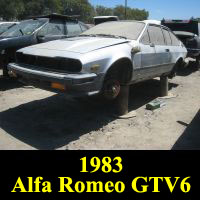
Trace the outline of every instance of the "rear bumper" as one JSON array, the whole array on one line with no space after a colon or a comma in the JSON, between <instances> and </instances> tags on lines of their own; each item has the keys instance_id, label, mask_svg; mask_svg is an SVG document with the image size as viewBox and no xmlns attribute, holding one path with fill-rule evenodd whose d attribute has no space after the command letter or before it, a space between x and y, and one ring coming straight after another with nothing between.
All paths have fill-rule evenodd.
<instances>
[{"instance_id":1,"label":"rear bumper","mask_svg":"<svg viewBox=\"0 0 200 200\"><path fill-rule=\"evenodd\" d=\"M102 85L104 76L103 74L97 75L93 73L83 74L67 74L63 73L61 74L56 72L52 72L41 70L35 69L31 66L32 67L25 65L19 64L11 63L7 66L10 74L15 74L21 82L26 83L24 84L32 85L39 88L59 93L60 92L65 93L71 96L89 96L97 94L100 92ZM52 83L58 83L63 85L65 89L62 90L58 89L52 88Z\"/></svg>"}]
</instances>

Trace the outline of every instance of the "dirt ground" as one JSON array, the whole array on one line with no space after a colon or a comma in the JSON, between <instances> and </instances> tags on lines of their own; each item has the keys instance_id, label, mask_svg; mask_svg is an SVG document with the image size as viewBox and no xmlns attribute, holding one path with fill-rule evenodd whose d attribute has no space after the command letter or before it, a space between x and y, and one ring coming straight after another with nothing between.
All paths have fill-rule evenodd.
<instances>
[{"instance_id":1,"label":"dirt ground","mask_svg":"<svg viewBox=\"0 0 200 200\"><path fill-rule=\"evenodd\" d=\"M110 105L106 105L92 101L80 101L61 95L23 85L13 80L11 81L0 78L0 149L15 149L19 150L28 149L108 149L159 150L182 149L200 149L200 71L195 71L191 68L179 72L178 76L170 81L170 93L176 96L176 98L166 99L166 106L154 111L149 111L145 109L146 104L159 97L159 80L152 80L132 86L130 90L129 111L135 110L137 114L136 118L128 119L117 119L112 116L112 110Z\"/></svg>"}]
</instances>

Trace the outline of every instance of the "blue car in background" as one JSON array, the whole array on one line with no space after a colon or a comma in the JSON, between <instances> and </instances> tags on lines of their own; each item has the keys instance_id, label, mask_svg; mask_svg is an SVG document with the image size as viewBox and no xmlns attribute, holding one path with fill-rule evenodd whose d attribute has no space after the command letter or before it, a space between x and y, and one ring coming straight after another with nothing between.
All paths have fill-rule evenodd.
<instances>
[{"instance_id":1,"label":"blue car in background","mask_svg":"<svg viewBox=\"0 0 200 200\"><path fill-rule=\"evenodd\" d=\"M32 17L31 19L25 20L7 30L7 31L0 35L0 68L3 68L3 77L9 77L7 67L8 63L15 62L15 54L18 49L36 44L69 37L77 36L88 29L88 26L83 23L79 21L73 16L68 16L56 14L51 14L51 15L36 17Z\"/></svg>"}]
</instances>

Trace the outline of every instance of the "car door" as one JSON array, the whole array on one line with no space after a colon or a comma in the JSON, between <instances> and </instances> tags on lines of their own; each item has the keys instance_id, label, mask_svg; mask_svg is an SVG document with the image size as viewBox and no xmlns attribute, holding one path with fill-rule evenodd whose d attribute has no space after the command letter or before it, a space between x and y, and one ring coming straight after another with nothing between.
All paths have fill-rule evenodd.
<instances>
[{"instance_id":1,"label":"car door","mask_svg":"<svg viewBox=\"0 0 200 200\"><path fill-rule=\"evenodd\" d=\"M59 39L65 38L67 36L65 36L66 34L64 26L64 21L60 20L50 20L49 23L48 23L39 31L37 35L38 43L46 42Z\"/></svg>"},{"instance_id":2,"label":"car door","mask_svg":"<svg viewBox=\"0 0 200 200\"><path fill-rule=\"evenodd\" d=\"M169 67L169 65L171 66L173 65L172 54L173 56L172 45L172 41L169 30L163 27L162 30L164 35L165 41L166 47L167 45L166 51L167 49L167 63Z\"/></svg>"},{"instance_id":3,"label":"car door","mask_svg":"<svg viewBox=\"0 0 200 200\"><path fill-rule=\"evenodd\" d=\"M147 79L149 75L149 71L151 70L153 66L155 66L157 61L156 60L156 53L155 46L150 40L149 32L148 28L147 28L144 33L140 40L140 49L141 49L140 53L136 54L134 60L136 60L136 78L138 81L142 80ZM137 61L141 60L140 61L140 62Z\"/></svg>"},{"instance_id":4,"label":"car door","mask_svg":"<svg viewBox=\"0 0 200 200\"><path fill-rule=\"evenodd\" d=\"M156 52L155 57L156 57L154 65L149 72L152 76L157 76L162 74L163 73L168 71L168 67L170 63L170 48L165 44L165 40L163 32L160 25L150 25L149 28L148 27L151 43L153 43L155 46L155 50Z\"/></svg>"},{"instance_id":5,"label":"car door","mask_svg":"<svg viewBox=\"0 0 200 200\"><path fill-rule=\"evenodd\" d=\"M172 65L171 67L173 68L173 67L176 63L179 56L180 56L180 52L184 51L183 50L181 45L181 41L170 31L169 32L171 38L172 44L170 48L170 51L172 59L171 61Z\"/></svg>"}]
</instances>

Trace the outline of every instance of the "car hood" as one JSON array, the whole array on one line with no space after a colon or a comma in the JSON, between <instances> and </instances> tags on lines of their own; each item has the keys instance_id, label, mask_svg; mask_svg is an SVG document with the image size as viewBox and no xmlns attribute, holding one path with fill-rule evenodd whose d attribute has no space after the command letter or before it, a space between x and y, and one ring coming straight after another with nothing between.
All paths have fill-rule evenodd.
<instances>
[{"instance_id":1,"label":"car hood","mask_svg":"<svg viewBox=\"0 0 200 200\"><path fill-rule=\"evenodd\" d=\"M13 43L14 44L15 43L18 38L17 39L15 38L0 37L0 47L1 51L3 49L5 49L11 46L10 44Z\"/></svg>"},{"instance_id":2,"label":"car hood","mask_svg":"<svg viewBox=\"0 0 200 200\"><path fill-rule=\"evenodd\" d=\"M40 49L53 50L62 51L66 51L71 52L84 54L95 50L105 48L107 47L125 43L129 42L129 40L123 39L108 38L100 37L74 37L76 38L71 38L59 40L54 41L41 44L32 46L28 48Z\"/></svg>"},{"instance_id":3,"label":"car hood","mask_svg":"<svg viewBox=\"0 0 200 200\"><path fill-rule=\"evenodd\" d=\"M31 39L31 35L26 35L28 36L12 37L0 37L0 50L1 50L9 48L14 48L26 46L32 45L33 43Z\"/></svg>"}]
</instances>

